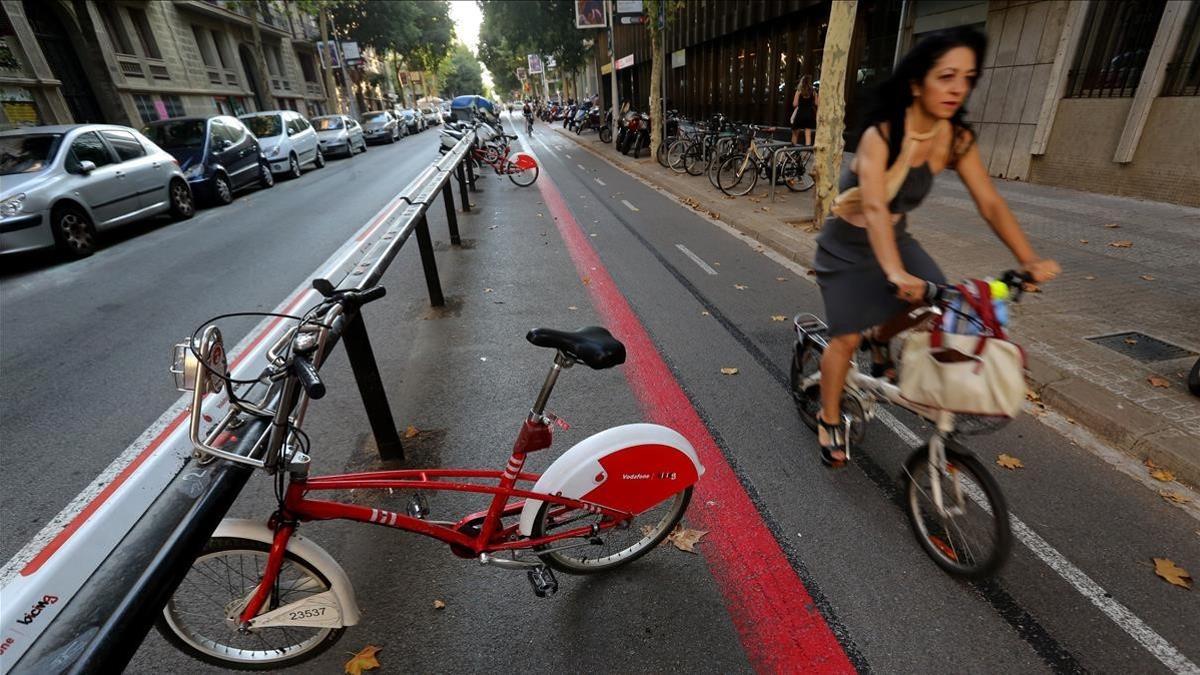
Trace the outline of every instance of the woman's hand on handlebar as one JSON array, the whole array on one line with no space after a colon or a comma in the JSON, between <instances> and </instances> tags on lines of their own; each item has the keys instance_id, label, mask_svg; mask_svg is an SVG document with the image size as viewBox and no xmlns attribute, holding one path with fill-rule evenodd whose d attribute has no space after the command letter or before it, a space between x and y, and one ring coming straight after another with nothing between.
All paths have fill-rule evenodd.
<instances>
[{"instance_id":1,"label":"woman's hand on handlebar","mask_svg":"<svg viewBox=\"0 0 1200 675\"><path fill-rule=\"evenodd\" d=\"M887 279L893 290L896 297L907 302L914 303L919 302L925 298L928 286L927 282L902 270L888 275Z\"/></svg>"},{"instance_id":2,"label":"woman's hand on handlebar","mask_svg":"<svg viewBox=\"0 0 1200 675\"><path fill-rule=\"evenodd\" d=\"M1034 282L1043 282L1052 280L1061 273L1061 267L1057 262L1051 259L1040 259L1027 262L1022 265L1022 269L1031 276Z\"/></svg>"}]
</instances>

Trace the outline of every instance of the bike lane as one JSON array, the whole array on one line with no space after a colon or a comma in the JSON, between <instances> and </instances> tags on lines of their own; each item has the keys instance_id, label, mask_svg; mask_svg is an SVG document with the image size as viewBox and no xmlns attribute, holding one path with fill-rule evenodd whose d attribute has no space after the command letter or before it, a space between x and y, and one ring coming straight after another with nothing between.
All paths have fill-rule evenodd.
<instances>
[{"instance_id":1,"label":"bike lane","mask_svg":"<svg viewBox=\"0 0 1200 675\"><path fill-rule=\"evenodd\" d=\"M1059 671L1129 668L1191 672L1197 655L1190 636L1200 627L1191 596L1153 576L1150 555L1197 561L1196 520L1133 481L1076 445L1088 442L1077 434L1067 438L1026 416L995 435L968 439L1001 483L1015 515L1022 517L1012 560L996 581L967 587L947 578L915 547L901 511L886 506L900 497L896 476L910 444L925 436L924 426L910 416L898 414L895 426L908 425L899 436L883 424L873 423L852 472L827 472L818 465L812 434L797 421L786 394L786 373L791 337L787 322L795 311L822 311L816 287L803 281L804 269L769 258L762 244L739 239L556 133L539 134L533 146L566 193L572 185L589 198L595 224L597 246L621 286L633 289L629 297L694 399L710 409L712 423L727 439L737 434L746 442L734 451L764 504L764 510L795 530L802 558L871 664L878 669L952 663L971 669L1047 668ZM1031 469L1010 475L991 464L1000 451L1020 455ZM679 322L654 318L680 315L680 306L695 310L696 316ZM739 367L738 376L720 376L720 367ZM668 269L655 284L648 269ZM610 146L589 142L602 157ZM684 295L670 292L678 284L689 289ZM700 177L697 190L709 187Z\"/></svg>"}]
</instances>

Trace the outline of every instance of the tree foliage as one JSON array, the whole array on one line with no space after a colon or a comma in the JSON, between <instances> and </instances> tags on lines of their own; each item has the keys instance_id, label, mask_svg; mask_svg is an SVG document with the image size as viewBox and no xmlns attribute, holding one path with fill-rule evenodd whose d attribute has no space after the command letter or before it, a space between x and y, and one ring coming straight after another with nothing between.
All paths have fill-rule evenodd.
<instances>
[{"instance_id":1,"label":"tree foliage","mask_svg":"<svg viewBox=\"0 0 1200 675\"><path fill-rule=\"evenodd\" d=\"M456 43L449 58L444 61L438 73L441 84L441 93L443 97L448 98L461 95L484 93L484 84L482 78L482 67L479 62L469 48L461 43Z\"/></svg>"},{"instance_id":2,"label":"tree foliage","mask_svg":"<svg viewBox=\"0 0 1200 675\"><path fill-rule=\"evenodd\" d=\"M373 47L377 53L393 52L401 56L412 66L421 70L433 71L451 51L454 40L453 23L449 15L449 4L445 0L403 1L342 0L328 4L340 33L361 44Z\"/></svg>"},{"instance_id":3,"label":"tree foliage","mask_svg":"<svg viewBox=\"0 0 1200 675\"><path fill-rule=\"evenodd\" d=\"M489 69L498 88L502 91L520 88L520 83L516 78L515 69L527 65L527 54L553 56L562 72L573 72L585 65L590 52L583 41L591 36L589 32L575 28L574 2L567 0L478 0L482 10L483 18L480 33L479 57Z\"/></svg>"}]
</instances>

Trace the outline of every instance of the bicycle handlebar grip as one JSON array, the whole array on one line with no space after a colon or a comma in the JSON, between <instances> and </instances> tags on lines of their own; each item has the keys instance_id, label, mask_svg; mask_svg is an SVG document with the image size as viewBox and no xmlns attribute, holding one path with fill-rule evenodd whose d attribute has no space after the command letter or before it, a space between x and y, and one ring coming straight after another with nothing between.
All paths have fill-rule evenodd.
<instances>
[{"instance_id":1,"label":"bicycle handlebar grip","mask_svg":"<svg viewBox=\"0 0 1200 675\"><path fill-rule=\"evenodd\" d=\"M386 295L386 288L382 286L377 286L362 292L358 296L357 300L359 307L379 299Z\"/></svg>"},{"instance_id":2,"label":"bicycle handlebar grip","mask_svg":"<svg viewBox=\"0 0 1200 675\"><path fill-rule=\"evenodd\" d=\"M310 399L316 400L322 398L326 392L325 386L321 380L316 369L306 355L296 354L292 360L292 371L303 387Z\"/></svg>"}]
</instances>

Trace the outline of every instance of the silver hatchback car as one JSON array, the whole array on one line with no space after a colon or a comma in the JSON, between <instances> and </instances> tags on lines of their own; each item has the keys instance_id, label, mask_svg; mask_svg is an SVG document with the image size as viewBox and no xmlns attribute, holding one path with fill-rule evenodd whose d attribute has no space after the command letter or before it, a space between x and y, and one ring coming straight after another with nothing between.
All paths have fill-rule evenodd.
<instances>
[{"instance_id":1,"label":"silver hatchback car","mask_svg":"<svg viewBox=\"0 0 1200 675\"><path fill-rule=\"evenodd\" d=\"M56 245L70 257L87 257L96 249L96 234L100 230L166 212L176 219L190 218L195 212L193 194L175 159L139 132L124 126L92 124L31 127L0 132L0 255Z\"/></svg>"}]
</instances>

